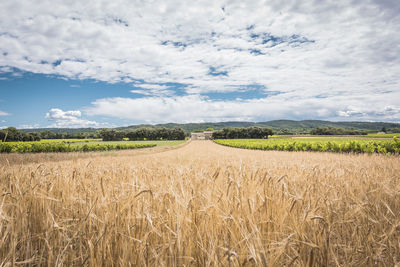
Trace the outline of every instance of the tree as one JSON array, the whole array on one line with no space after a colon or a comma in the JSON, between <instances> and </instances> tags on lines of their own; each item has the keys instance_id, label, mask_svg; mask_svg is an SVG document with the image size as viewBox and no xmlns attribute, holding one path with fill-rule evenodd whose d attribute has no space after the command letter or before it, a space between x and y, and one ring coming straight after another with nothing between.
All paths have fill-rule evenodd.
<instances>
[{"instance_id":1,"label":"tree","mask_svg":"<svg viewBox=\"0 0 400 267\"><path fill-rule=\"evenodd\" d=\"M41 138L44 139L54 139L56 138L56 134L48 130L40 132Z\"/></svg>"},{"instance_id":2,"label":"tree","mask_svg":"<svg viewBox=\"0 0 400 267\"><path fill-rule=\"evenodd\" d=\"M350 129L337 128L329 127L324 127L320 128L318 127L316 128L311 130L310 133L313 135L366 135L367 133L366 131Z\"/></svg>"},{"instance_id":3,"label":"tree","mask_svg":"<svg viewBox=\"0 0 400 267\"><path fill-rule=\"evenodd\" d=\"M22 140L22 132L18 130L14 127L9 127L3 130L6 131L7 138L6 136L6 141L18 141Z\"/></svg>"},{"instance_id":4,"label":"tree","mask_svg":"<svg viewBox=\"0 0 400 267\"><path fill-rule=\"evenodd\" d=\"M246 128L223 128L222 130L213 132L213 138L216 139L267 139L269 135L273 135L273 131L269 128L261 127L250 127Z\"/></svg>"},{"instance_id":5,"label":"tree","mask_svg":"<svg viewBox=\"0 0 400 267\"><path fill-rule=\"evenodd\" d=\"M186 135L183 129L178 127L176 127L172 129L166 128L139 128L132 131L127 132L126 135L131 141L142 140L184 140Z\"/></svg>"},{"instance_id":6,"label":"tree","mask_svg":"<svg viewBox=\"0 0 400 267\"><path fill-rule=\"evenodd\" d=\"M283 129L279 129L281 130L276 134L281 135L290 135L295 134L288 129L286 128Z\"/></svg>"},{"instance_id":7,"label":"tree","mask_svg":"<svg viewBox=\"0 0 400 267\"><path fill-rule=\"evenodd\" d=\"M7 133L6 131L2 130L0 130L0 142L5 142L6 141Z\"/></svg>"},{"instance_id":8,"label":"tree","mask_svg":"<svg viewBox=\"0 0 400 267\"><path fill-rule=\"evenodd\" d=\"M185 133L183 129L179 127L174 127L171 132L171 140L184 140L185 138Z\"/></svg>"},{"instance_id":9,"label":"tree","mask_svg":"<svg viewBox=\"0 0 400 267\"><path fill-rule=\"evenodd\" d=\"M29 141L40 141L40 135L37 133L29 133L21 131L13 127L9 127L0 131L0 140L3 142L10 142Z\"/></svg>"},{"instance_id":10,"label":"tree","mask_svg":"<svg viewBox=\"0 0 400 267\"><path fill-rule=\"evenodd\" d=\"M104 141L122 141L125 135L125 133L120 131L112 130L111 130L104 128L99 133L99 134L103 140Z\"/></svg>"}]
</instances>

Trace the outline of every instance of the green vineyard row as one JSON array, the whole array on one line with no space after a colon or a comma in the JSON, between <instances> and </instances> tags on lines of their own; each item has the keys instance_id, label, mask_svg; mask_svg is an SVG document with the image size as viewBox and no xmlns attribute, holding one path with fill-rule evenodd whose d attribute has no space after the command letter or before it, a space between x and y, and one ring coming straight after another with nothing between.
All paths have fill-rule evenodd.
<instances>
[{"instance_id":1,"label":"green vineyard row","mask_svg":"<svg viewBox=\"0 0 400 267\"><path fill-rule=\"evenodd\" d=\"M226 139L214 140L216 143L227 146L239 148L263 150L295 151L312 151L327 152L350 153L370 153L393 154L400 154L400 141L395 137L391 140L345 140L341 139L337 140L312 139L306 140L278 139Z\"/></svg>"},{"instance_id":2,"label":"green vineyard row","mask_svg":"<svg viewBox=\"0 0 400 267\"><path fill-rule=\"evenodd\" d=\"M132 149L152 147L156 146L156 144L92 144L73 145L63 142L57 142L59 143L52 142L48 143L44 142L11 142L9 143L0 143L0 153L28 153L51 152L78 152L101 151L117 150L128 149Z\"/></svg>"}]
</instances>

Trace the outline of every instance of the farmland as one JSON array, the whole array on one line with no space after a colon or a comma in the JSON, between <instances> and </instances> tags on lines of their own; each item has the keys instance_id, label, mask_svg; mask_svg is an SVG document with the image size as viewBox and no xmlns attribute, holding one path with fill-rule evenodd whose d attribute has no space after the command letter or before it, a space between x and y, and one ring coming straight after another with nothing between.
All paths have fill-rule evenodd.
<instances>
[{"instance_id":1,"label":"farmland","mask_svg":"<svg viewBox=\"0 0 400 267\"><path fill-rule=\"evenodd\" d=\"M270 139L227 139L215 140L215 142L222 145L240 148L264 150L296 151L308 151L331 152L362 153L400 154L400 141L395 137L390 139L376 138L368 138L328 137L328 138L312 136L308 136L301 138L279 136L275 136Z\"/></svg>"},{"instance_id":2,"label":"farmland","mask_svg":"<svg viewBox=\"0 0 400 267\"><path fill-rule=\"evenodd\" d=\"M140 141L109 141L105 142L100 140L94 140L96 141L91 141L88 143L93 144L154 144L157 146L174 146L183 144L187 140L160 140ZM86 142L82 142L78 142L72 144L74 145L80 145Z\"/></svg>"},{"instance_id":3,"label":"farmland","mask_svg":"<svg viewBox=\"0 0 400 267\"><path fill-rule=\"evenodd\" d=\"M100 151L104 151L128 149L147 148L155 146L172 146L181 144L185 142L184 140L172 141L116 141L104 142L99 139L45 139L40 141L26 142L0 142L0 153L28 153L51 152L79 152Z\"/></svg>"},{"instance_id":4,"label":"farmland","mask_svg":"<svg viewBox=\"0 0 400 267\"><path fill-rule=\"evenodd\" d=\"M84 152L95 151L107 151L112 150L131 149L146 148L156 146L156 144L150 144L152 143L144 144L93 144L71 145L66 143L60 142L51 142L47 143L39 142L17 142L13 143L0 143L0 153L29 153L52 152L76 152L80 151Z\"/></svg>"},{"instance_id":5,"label":"farmland","mask_svg":"<svg viewBox=\"0 0 400 267\"><path fill-rule=\"evenodd\" d=\"M78 265L195 266L252 266L256 265L281 266L394 266L400 262L400 157L376 154L351 154L245 150L217 145L210 141L194 141L179 147L157 147L146 150L115 151L110 154L99 154L95 157L85 156L91 153L79 153L84 157L59 160L44 157L51 153L33 154L36 158L17 164L0 161L0 197L1 209L0 254L1 264L48 265ZM26 157L32 154L4 154L5 157ZM53 153L62 156L75 153Z\"/></svg>"},{"instance_id":6,"label":"farmland","mask_svg":"<svg viewBox=\"0 0 400 267\"><path fill-rule=\"evenodd\" d=\"M362 135L313 135L309 134L295 135L273 135L269 137L274 138L278 138L282 139L293 138L301 138L305 137L310 138L308 137L317 138L321 137L326 138L348 138L355 139L353 138L360 139L390 139L396 136L400 138L400 133L384 133L380 134L374 133L368 133L370 134Z\"/></svg>"}]
</instances>

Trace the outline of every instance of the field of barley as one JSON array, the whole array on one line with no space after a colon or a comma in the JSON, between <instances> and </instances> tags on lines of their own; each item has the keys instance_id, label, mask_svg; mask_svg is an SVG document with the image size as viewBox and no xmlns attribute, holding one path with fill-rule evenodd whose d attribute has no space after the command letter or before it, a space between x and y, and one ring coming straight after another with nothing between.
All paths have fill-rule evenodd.
<instances>
[{"instance_id":1,"label":"field of barley","mask_svg":"<svg viewBox=\"0 0 400 267\"><path fill-rule=\"evenodd\" d=\"M247 150L222 146L209 141L193 141L185 145L110 152L47 154L14 154L0 155L0 265L51 266L395 266L400 264L400 157L395 155L363 154L344 154L321 152L299 152Z\"/></svg>"}]
</instances>

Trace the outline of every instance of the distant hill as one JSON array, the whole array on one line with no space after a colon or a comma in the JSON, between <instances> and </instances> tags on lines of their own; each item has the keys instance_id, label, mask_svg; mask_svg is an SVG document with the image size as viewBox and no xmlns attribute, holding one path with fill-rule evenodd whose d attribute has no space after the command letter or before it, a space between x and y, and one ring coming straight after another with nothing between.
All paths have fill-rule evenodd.
<instances>
[{"instance_id":1,"label":"distant hill","mask_svg":"<svg viewBox=\"0 0 400 267\"><path fill-rule=\"evenodd\" d=\"M182 128L187 132L191 132L198 129L203 129L212 128L216 130L226 127L252 127L250 126L269 127L276 131L284 129L295 132L304 132L319 127L328 127L374 131L379 131L384 127L387 129L400 128L400 123L378 122L336 122L317 120L305 120L301 121L287 120L272 120L274 121L258 122L238 122L194 123L177 124L177 123L158 124L154 125L146 124L135 125L124 127L117 127L116 130L129 130L144 127L151 127L156 128L161 127L172 128L176 126ZM100 129L92 128L42 128L38 129L22 129L23 131L30 132L35 132L49 130L53 132L79 133L82 132L94 132Z\"/></svg>"},{"instance_id":2,"label":"distant hill","mask_svg":"<svg viewBox=\"0 0 400 267\"><path fill-rule=\"evenodd\" d=\"M195 123L177 124L171 123L167 124L147 125L138 125L116 128L122 130L128 130L146 126L149 127L164 127L169 128L177 126L183 128L185 131L190 132L199 129L203 129L212 128L216 130L226 127L252 127L250 126L269 127L276 131L283 129L287 129L293 131L308 131L314 128L321 127L328 127L375 131L380 131L384 127L387 129L400 128L400 123L374 122L336 122L316 120L305 120L301 121L287 120L273 120L275 121L259 122L229 122L207 123Z\"/></svg>"}]
</instances>

